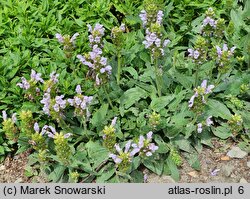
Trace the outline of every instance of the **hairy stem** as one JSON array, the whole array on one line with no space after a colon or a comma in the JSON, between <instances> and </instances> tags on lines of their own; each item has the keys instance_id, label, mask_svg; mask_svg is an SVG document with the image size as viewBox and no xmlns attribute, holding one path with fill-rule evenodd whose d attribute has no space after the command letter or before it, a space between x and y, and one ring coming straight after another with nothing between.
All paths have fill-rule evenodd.
<instances>
[{"instance_id":1,"label":"hairy stem","mask_svg":"<svg viewBox=\"0 0 250 199\"><path fill-rule=\"evenodd\" d=\"M118 86L120 83L121 69L121 55L120 50L118 50L117 55L117 63L118 61L117 65L118 63L117 74L117 82Z\"/></svg>"},{"instance_id":2,"label":"hairy stem","mask_svg":"<svg viewBox=\"0 0 250 199\"><path fill-rule=\"evenodd\" d=\"M218 86L219 82L220 84L222 74L219 72L217 78L215 85L216 86Z\"/></svg>"},{"instance_id":3,"label":"hairy stem","mask_svg":"<svg viewBox=\"0 0 250 199\"><path fill-rule=\"evenodd\" d=\"M195 78L195 82L194 87L196 88L198 85L198 66L196 65Z\"/></svg>"},{"instance_id":4,"label":"hairy stem","mask_svg":"<svg viewBox=\"0 0 250 199\"><path fill-rule=\"evenodd\" d=\"M161 77L158 73L158 60L156 59L154 59L154 67L155 71L156 81L157 92L159 97L161 96L161 86L160 81L161 83Z\"/></svg>"},{"instance_id":5,"label":"hairy stem","mask_svg":"<svg viewBox=\"0 0 250 199\"><path fill-rule=\"evenodd\" d=\"M112 104L111 100L108 94L106 87L106 85L103 85L103 89L107 98L108 102L112 109L113 108L114 108Z\"/></svg>"}]
</instances>

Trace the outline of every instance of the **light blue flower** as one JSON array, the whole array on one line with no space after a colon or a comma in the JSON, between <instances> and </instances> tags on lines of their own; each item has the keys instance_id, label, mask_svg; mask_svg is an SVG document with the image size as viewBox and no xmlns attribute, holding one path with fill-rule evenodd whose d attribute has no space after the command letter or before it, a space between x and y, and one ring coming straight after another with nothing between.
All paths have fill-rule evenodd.
<instances>
[{"instance_id":1,"label":"light blue flower","mask_svg":"<svg viewBox=\"0 0 250 199\"><path fill-rule=\"evenodd\" d=\"M212 119L211 121L212 116L209 116L206 120L206 124L207 126L211 126L213 123Z\"/></svg>"},{"instance_id":2,"label":"light blue flower","mask_svg":"<svg viewBox=\"0 0 250 199\"><path fill-rule=\"evenodd\" d=\"M203 129L202 128L202 123L198 123L197 126L197 132L200 133L201 133Z\"/></svg>"},{"instance_id":3,"label":"light blue flower","mask_svg":"<svg viewBox=\"0 0 250 199\"><path fill-rule=\"evenodd\" d=\"M44 81L41 77L41 73L36 73L32 68L31 72L31 76L30 74L31 79L37 82L41 81L39 82L43 83Z\"/></svg>"},{"instance_id":4,"label":"light blue flower","mask_svg":"<svg viewBox=\"0 0 250 199\"><path fill-rule=\"evenodd\" d=\"M3 111L2 112L2 116L4 121L7 120L7 114L5 110Z\"/></svg>"},{"instance_id":5,"label":"light blue flower","mask_svg":"<svg viewBox=\"0 0 250 199\"><path fill-rule=\"evenodd\" d=\"M40 129L38 124L39 123L35 122L34 127L35 132L39 133Z\"/></svg>"},{"instance_id":6,"label":"light blue flower","mask_svg":"<svg viewBox=\"0 0 250 199\"><path fill-rule=\"evenodd\" d=\"M81 87L82 86L78 85L76 86L76 90L75 90L77 94L81 94L82 92Z\"/></svg>"}]
</instances>

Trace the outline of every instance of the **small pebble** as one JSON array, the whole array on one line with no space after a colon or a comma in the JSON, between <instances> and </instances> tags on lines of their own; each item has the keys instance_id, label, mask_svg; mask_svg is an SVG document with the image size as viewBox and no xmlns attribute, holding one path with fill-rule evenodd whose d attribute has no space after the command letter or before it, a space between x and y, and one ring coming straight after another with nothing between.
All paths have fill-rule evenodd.
<instances>
[{"instance_id":1,"label":"small pebble","mask_svg":"<svg viewBox=\"0 0 250 199\"><path fill-rule=\"evenodd\" d=\"M249 183L245 180L247 179L241 178L239 182L240 183Z\"/></svg>"},{"instance_id":2,"label":"small pebble","mask_svg":"<svg viewBox=\"0 0 250 199\"><path fill-rule=\"evenodd\" d=\"M234 169L234 166L232 165L224 165L222 168L222 170L223 174L227 177L229 177Z\"/></svg>"},{"instance_id":3,"label":"small pebble","mask_svg":"<svg viewBox=\"0 0 250 199\"><path fill-rule=\"evenodd\" d=\"M1 165L0 167L0 171L5 170L6 169L4 165Z\"/></svg>"},{"instance_id":4,"label":"small pebble","mask_svg":"<svg viewBox=\"0 0 250 199\"><path fill-rule=\"evenodd\" d=\"M22 178L18 178L14 183L22 183L23 181L23 179Z\"/></svg>"},{"instance_id":5,"label":"small pebble","mask_svg":"<svg viewBox=\"0 0 250 199\"><path fill-rule=\"evenodd\" d=\"M232 147L232 149L227 153L227 157L228 156L232 158L237 158L241 159L245 157L246 155L247 157L247 153L239 148L240 147Z\"/></svg>"}]
</instances>

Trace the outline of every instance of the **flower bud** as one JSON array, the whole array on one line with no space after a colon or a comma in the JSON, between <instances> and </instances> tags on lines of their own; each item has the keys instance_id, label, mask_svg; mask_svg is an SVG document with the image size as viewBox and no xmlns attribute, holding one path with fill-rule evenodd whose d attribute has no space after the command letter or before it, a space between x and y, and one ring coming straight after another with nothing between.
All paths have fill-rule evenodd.
<instances>
[{"instance_id":1,"label":"flower bud","mask_svg":"<svg viewBox=\"0 0 250 199\"><path fill-rule=\"evenodd\" d=\"M232 115L231 119L228 122L229 125L232 132L234 136L237 136L240 131L242 130L243 126L243 120L241 116L242 115L234 114L236 115Z\"/></svg>"},{"instance_id":2,"label":"flower bud","mask_svg":"<svg viewBox=\"0 0 250 199\"><path fill-rule=\"evenodd\" d=\"M179 166L182 164L182 159L180 155L177 150L173 149L171 149L170 153L170 157L178 167Z\"/></svg>"},{"instance_id":3,"label":"flower bud","mask_svg":"<svg viewBox=\"0 0 250 199\"><path fill-rule=\"evenodd\" d=\"M77 171L73 172L70 172L69 175L69 181L73 183L77 183L80 175Z\"/></svg>"},{"instance_id":4,"label":"flower bud","mask_svg":"<svg viewBox=\"0 0 250 199\"><path fill-rule=\"evenodd\" d=\"M150 115L149 116L149 125L153 127L154 128L156 128L160 123L160 114L158 114L155 112L154 112Z\"/></svg>"},{"instance_id":5,"label":"flower bud","mask_svg":"<svg viewBox=\"0 0 250 199\"><path fill-rule=\"evenodd\" d=\"M70 146L69 146L67 138L65 138L65 136L61 131L60 135L59 133L55 133L54 137L55 149L57 157L61 160L63 164L67 164L66 165L70 163L70 157L72 156L72 152Z\"/></svg>"},{"instance_id":6,"label":"flower bud","mask_svg":"<svg viewBox=\"0 0 250 199\"><path fill-rule=\"evenodd\" d=\"M31 138L32 134L34 133L33 128L34 123L33 118L32 112L29 109L28 111L22 110L20 114L21 124L21 130L25 135L26 136L29 138Z\"/></svg>"},{"instance_id":7,"label":"flower bud","mask_svg":"<svg viewBox=\"0 0 250 199\"><path fill-rule=\"evenodd\" d=\"M15 112L12 116L12 118L7 118L7 116L6 111L2 111L3 119L2 126L3 124L3 130L6 136L6 138L14 142L17 142L18 136L18 129L15 124L16 120L16 114Z\"/></svg>"}]
</instances>

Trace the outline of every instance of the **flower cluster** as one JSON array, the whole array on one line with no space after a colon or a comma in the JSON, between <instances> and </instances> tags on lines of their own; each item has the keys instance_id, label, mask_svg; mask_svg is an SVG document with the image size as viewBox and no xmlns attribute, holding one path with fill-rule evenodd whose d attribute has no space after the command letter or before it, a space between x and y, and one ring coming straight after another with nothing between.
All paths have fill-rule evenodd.
<instances>
[{"instance_id":1,"label":"flower cluster","mask_svg":"<svg viewBox=\"0 0 250 199\"><path fill-rule=\"evenodd\" d=\"M55 146L55 150L58 158L65 164L68 164L69 162L70 157L72 154L70 147L67 140L72 134L71 133L63 134L62 132L58 134L53 126L45 125L42 129L40 133L40 131L38 123L35 123L34 125L34 129L36 133L32 136L33 147L38 150L42 150L46 149L45 138L44 139L43 135L47 134L47 136L54 139Z\"/></svg>"},{"instance_id":2,"label":"flower cluster","mask_svg":"<svg viewBox=\"0 0 250 199\"><path fill-rule=\"evenodd\" d=\"M150 49L152 57L152 58L156 58L164 55L164 48L170 43L169 39L162 40L162 36L161 32L162 26L163 17L164 15L162 10L158 10L158 6L155 3L151 2L146 6L146 9L141 11L140 15L139 15L143 23L143 26L146 30L146 34L145 39L142 44L144 44L146 49Z\"/></svg>"},{"instance_id":3,"label":"flower cluster","mask_svg":"<svg viewBox=\"0 0 250 199\"><path fill-rule=\"evenodd\" d=\"M50 93L46 92L48 93L44 93L43 98L40 102L45 105L43 107L43 112L48 115L50 115L50 106L51 100Z\"/></svg>"},{"instance_id":4,"label":"flower cluster","mask_svg":"<svg viewBox=\"0 0 250 199\"><path fill-rule=\"evenodd\" d=\"M193 109L193 110L199 114L202 112L204 105L205 103L206 105L206 98L209 93L212 93L212 89L214 88L214 85L208 85L207 87L207 80L203 80L202 84L196 88L194 89L195 93L191 98L189 101L189 105L188 107Z\"/></svg>"},{"instance_id":5,"label":"flower cluster","mask_svg":"<svg viewBox=\"0 0 250 199\"><path fill-rule=\"evenodd\" d=\"M61 96L56 96L55 98L55 102L53 106L53 108L55 112L59 112L67 107L66 106L67 101L63 99L64 97L64 95L59 95Z\"/></svg>"},{"instance_id":6,"label":"flower cluster","mask_svg":"<svg viewBox=\"0 0 250 199\"><path fill-rule=\"evenodd\" d=\"M43 136L46 132L47 125L46 125L43 127L41 133L40 130L38 123L37 122L33 124L35 125L33 127L34 131L36 132L31 135L31 140L29 142L35 150L39 151L40 150L42 151L46 149L47 148L45 140L45 137Z\"/></svg>"},{"instance_id":7,"label":"flower cluster","mask_svg":"<svg viewBox=\"0 0 250 199\"><path fill-rule=\"evenodd\" d=\"M88 24L87 27L88 27L88 31L91 33L88 38L89 38L90 46L92 47L96 45L102 47L102 37L104 36L104 32L105 30L103 26L104 25L102 25L98 23L97 23L93 29L92 26Z\"/></svg>"},{"instance_id":8,"label":"flower cluster","mask_svg":"<svg viewBox=\"0 0 250 199\"><path fill-rule=\"evenodd\" d=\"M124 151L122 151L122 150L118 144L116 144L114 145L116 150L118 153L118 155L114 154L113 153L108 156L111 157L116 164L119 170L123 172L126 172L129 168L129 166L132 161L134 154L135 153L129 152L131 145L132 141L131 140L126 143Z\"/></svg>"},{"instance_id":9,"label":"flower cluster","mask_svg":"<svg viewBox=\"0 0 250 199\"><path fill-rule=\"evenodd\" d=\"M51 97L56 94L56 88L55 86L57 82L58 84L58 77L59 75L54 72L53 71L50 75L50 79L44 83L45 92L44 93L43 98L40 102L44 105L43 108L43 112L48 115L52 116L53 118L57 118L62 116L62 112L66 107L66 105L67 101L63 99L65 95L55 96L55 98Z\"/></svg>"},{"instance_id":10,"label":"flower cluster","mask_svg":"<svg viewBox=\"0 0 250 199\"><path fill-rule=\"evenodd\" d=\"M236 48L237 47L232 47L230 50L227 45L228 44L223 44L223 47L222 48L218 46L214 47L216 48L216 57L217 63L219 66L220 73L221 72L223 73L227 72L227 71L230 67L231 57L233 56L234 52L234 51Z\"/></svg>"},{"instance_id":11,"label":"flower cluster","mask_svg":"<svg viewBox=\"0 0 250 199\"><path fill-rule=\"evenodd\" d=\"M111 125L107 126L104 127L103 132L103 137L104 143L103 143L105 147L106 147L111 151L112 151L116 142L115 127L114 129L117 119L117 117L116 117L112 120Z\"/></svg>"},{"instance_id":12,"label":"flower cluster","mask_svg":"<svg viewBox=\"0 0 250 199\"><path fill-rule=\"evenodd\" d=\"M33 129L32 131L33 127L32 129L34 123L33 118L32 112L30 110L26 111L22 110L20 114L21 124L21 130L28 138L32 138L31 137L33 133Z\"/></svg>"},{"instance_id":13,"label":"flower cluster","mask_svg":"<svg viewBox=\"0 0 250 199\"><path fill-rule=\"evenodd\" d=\"M149 29L146 29L146 34L144 42L143 40L143 45L144 43L146 49L150 49L153 57L159 57L164 55L164 48L171 42L169 41L171 40L167 39L162 42L161 38L162 36L162 34L157 34L157 32L153 32ZM157 29L161 29L159 28L161 27L157 28L157 25L153 26L156 27Z\"/></svg>"},{"instance_id":14,"label":"flower cluster","mask_svg":"<svg viewBox=\"0 0 250 199\"><path fill-rule=\"evenodd\" d=\"M250 88L249 84L242 84L240 87L240 93L243 94L247 93L250 89Z\"/></svg>"},{"instance_id":15,"label":"flower cluster","mask_svg":"<svg viewBox=\"0 0 250 199\"><path fill-rule=\"evenodd\" d=\"M17 83L17 87L18 85L19 87L25 89L23 90L27 90L31 87L31 83L35 83L35 85L38 81L39 82L43 83L44 81L41 77L41 73L36 73L32 68L30 78L31 78L30 81L27 81L25 77L21 77L22 82L21 83Z\"/></svg>"},{"instance_id":16,"label":"flower cluster","mask_svg":"<svg viewBox=\"0 0 250 199\"><path fill-rule=\"evenodd\" d=\"M153 132L151 131L147 133L146 138L146 140L142 134L139 138L139 141L137 143L133 143L132 146L135 149L131 152L134 156L137 153L139 153L140 156L152 156L155 151L158 150L158 146L157 146L153 143L151 143L152 139Z\"/></svg>"},{"instance_id":17,"label":"flower cluster","mask_svg":"<svg viewBox=\"0 0 250 199\"><path fill-rule=\"evenodd\" d=\"M156 128L160 123L160 114L158 114L155 112L154 112L150 115L149 116L149 125L153 127L154 128Z\"/></svg>"},{"instance_id":18,"label":"flower cluster","mask_svg":"<svg viewBox=\"0 0 250 199\"><path fill-rule=\"evenodd\" d=\"M18 130L19 129L15 126L16 120L17 122L16 113L14 113L10 119L9 117L8 119L6 111L2 111L3 123L2 122L3 128L3 130L7 138L8 139L13 141L16 142L17 140L18 134L17 136Z\"/></svg>"},{"instance_id":19,"label":"flower cluster","mask_svg":"<svg viewBox=\"0 0 250 199\"><path fill-rule=\"evenodd\" d=\"M153 133L152 131L151 131L147 133L147 137L145 140L144 136L141 135L139 138L138 142L134 143L133 144L131 140L126 143L124 151L122 151L122 150L118 144L115 144L114 146L118 154L118 155L111 153L110 156L116 164L119 170L124 172L128 169L133 157L134 157L138 152L139 156L146 157L152 156L155 151L158 150L158 146L151 142ZM132 149L130 151L130 149L132 145Z\"/></svg>"},{"instance_id":20,"label":"flower cluster","mask_svg":"<svg viewBox=\"0 0 250 199\"><path fill-rule=\"evenodd\" d=\"M103 57L102 54L102 46L101 39L104 34L104 29L102 25L98 24L97 23L93 29L90 25L88 25L89 31L91 34L89 37L90 44L92 48L92 51L88 53L83 56L81 55L77 55L77 57L80 61L83 64L89 67L90 71L89 70L89 74L95 81L97 86L99 86L107 81L107 80L111 74L112 68L111 66L107 64L107 58Z\"/></svg>"},{"instance_id":21,"label":"flower cluster","mask_svg":"<svg viewBox=\"0 0 250 199\"><path fill-rule=\"evenodd\" d=\"M180 155L176 149L171 149L170 152L170 157L177 166L180 166L182 163L182 159Z\"/></svg>"},{"instance_id":22,"label":"flower cluster","mask_svg":"<svg viewBox=\"0 0 250 199\"><path fill-rule=\"evenodd\" d=\"M242 101L237 97L230 94L230 95L225 96L226 98L227 99L236 107L240 109L241 109L245 106L244 105L243 101Z\"/></svg>"},{"instance_id":23,"label":"flower cluster","mask_svg":"<svg viewBox=\"0 0 250 199\"><path fill-rule=\"evenodd\" d=\"M158 6L155 2L151 1L152 2L148 2L145 7L145 10L142 10L139 16L141 19L143 23L143 27L145 28L150 27L151 24L157 23L161 25L162 23L163 17L164 15L162 10L159 10Z\"/></svg>"},{"instance_id":24,"label":"flower cluster","mask_svg":"<svg viewBox=\"0 0 250 199\"><path fill-rule=\"evenodd\" d=\"M206 125L208 127L212 125L213 123L212 119L211 121L212 116L209 116L206 120L205 122L199 123L197 125L197 132L200 133L204 130L202 129L203 125Z\"/></svg>"},{"instance_id":25,"label":"flower cluster","mask_svg":"<svg viewBox=\"0 0 250 199\"><path fill-rule=\"evenodd\" d=\"M30 88L30 84L29 83L26 79L25 77L21 77L21 81L23 81L21 83L17 83L17 87L18 85L19 87L25 89L23 90L28 90Z\"/></svg>"},{"instance_id":26,"label":"flower cluster","mask_svg":"<svg viewBox=\"0 0 250 199\"><path fill-rule=\"evenodd\" d=\"M44 81L41 77L41 73L36 73L32 68L30 76L30 80L28 81L25 77L21 77L21 83L17 83L16 85L23 89L27 91L27 90L30 91L26 93L26 97L27 97L32 100L34 99L34 96L40 93L40 89L35 85L39 82L44 83Z\"/></svg>"},{"instance_id":27,"label":"flower cluster","mask_svg":"<svg viewBox=\"0 0 250 199\"><path fill-rule=\"evenodd\" d=\"M207 59L207 44L206 40L202 37L199 37L196 42L195 44L195 48L193 49L189 48L188 51L188 57L192 58L192 61L195 63L200 64L204 63Z\"/></svg>"},{"instance_id":28,"label":"flower cluster","mask_svg":"<svg viewBox=\"0 0 250 199\"><path fill-rule=\"evenodd\" d=\"M80 174L76 171L72 172L69 173L70 182L75 183L77 183L80 176Z\"/></svg>"},{"instance_id":29,"label":"flower cluster","mask_svg":"<svg viewBox=\"0 0 250 199\"><path fill-rule=\"evenodd\" d=\"M81 87L82 86L78 85L76 87L76 96L74 96L73 100L72 98L68 99L67 100L70 105L75 107L75 111L74 113L75 115L86 116L86 118L88 118L90 114L88 108L89 105L93 99L93 97L91 96L83 96L82 93Z\"/></svg>"},{"instance_id":30,"label":"flower cluster","mask_svg":"<svg viewBox=\"0 0 250 199\"><path fill-rule=\"evenodd\" d=\"M112 28L111 33L111 37L113 41L113 42L116 46L120 48L123 42L123 34L125 31L125 24L121 24L120 28L119 26L118 28L117 26Z\"/></svg>"},{"instance_id":31,"label":"flower cluster","mask_svg":"<svg viewBox=\"0 0 250 199\"><path fill-rule=\"evenodd\" d=\"M221 37L219 38L223 37L225 28L225 23L224 19L220 19L216 20L214 18L215 15L213 9L211 8L209 8L206 13L206 16L202 23L201 29L201 33L205 36L212 37L210 36Z\"/></svg>"},{"instance_id":32,"label":"flower cluster","mask_svg":"<svg viewBox=\"0 0 250 199\"><path fill-rule=\"evenodd\" d=\"M45 150L40 149L42 150L38 150L38 158L40 162L42 165L46 165L46 163L49 159L48 149L43 149Z\"/></svg>"},{"instance_id":33,"label":"flower cluster","mask_svg":"<svg viewBox=\"0 0 250 199\"><path fill-rule=\"evenodd\" d=\"M63 44L65 52L66 51L72 51L75 47L75 41L76 39L79 35L79 33L75 33L71 38L69 35L66 35L64 36L58 33L56 33L55 37L58 39L59 43Z\"/></svg>"},{"instance_id":34,"label":"flower cluster","mask_svg":"<svg viewBox=\"0 0 250 199\"><path fill-rule=\"evenodd\" d=\"M44 82L44 91L49 93L53 92L51 93L55 93L56 91L55 85L57 84L59 80L58 81L59 74L57 74L54 70L51 74L50 72L50 79Z\"/></svg>"},{"instance_id":35,"label":"flower cluster","mask_svg":"<svg viewBox=\"0 0 250 199\"><path fill-rule=\"evenodd\" d=\"M236 114L234 116L233 114L231 118L228 122L228 123L233 134L235 136L242 130L243 126L243 120L241 116L242 115Z\"/></svg>"}]
</instances>

